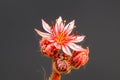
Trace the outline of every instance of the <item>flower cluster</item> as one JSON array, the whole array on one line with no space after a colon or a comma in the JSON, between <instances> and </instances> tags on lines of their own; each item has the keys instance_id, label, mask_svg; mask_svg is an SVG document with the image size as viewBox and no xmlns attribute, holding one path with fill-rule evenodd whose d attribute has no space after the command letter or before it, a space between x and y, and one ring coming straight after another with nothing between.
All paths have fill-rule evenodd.
<instances>
[{"instance_id":1,"label":"flower cluster","mask_svg":"<svg viewBox=\"0 0 120 80\"><path fill-rule=\"evenodd\" d=\"M83 66L88 62L89 56L89 48L84 48L80 45L76 44L77 43L83 41L85 37L84 35L72 34L71 33L75 26L75 20L74 20L70 22L66 25L65 26L65 22L62 19L62 17L60 17L57 19L55 25L53 22L51 26L49 25L42 19L42 25L44 29L47 32L43 32L37 29L34 30L36 31L38 35L42 36L42 41L41 39L39 43L41 50L42 54L50 58L53 58L53 70L57 72L58 73L69 73L71 69L72 68L77 69L82 66Z\"/></svg>"}]
</instances>

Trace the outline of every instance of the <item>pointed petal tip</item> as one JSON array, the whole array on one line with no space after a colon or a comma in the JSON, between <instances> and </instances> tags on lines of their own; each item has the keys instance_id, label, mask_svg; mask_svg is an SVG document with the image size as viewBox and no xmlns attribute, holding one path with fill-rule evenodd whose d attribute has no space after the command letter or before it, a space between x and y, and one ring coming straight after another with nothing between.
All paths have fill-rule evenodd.
<instances>
[{"instance_id":1,"label":"pointed petal tip","mask_svg":"<svg viewBox=\"0 0 120 80\"><path fill-rule=\"evenodd\" d=\"M80 37L84 39L86 36L84 35L80 35Z\"/></svg>"},{"instance_id":2,"label":"pointed petal tip","mask_svg":"<svg viewBox=\"0 0 120 80\"><path fill-rule=\"evenodd\" d=\"M42 22L45 20L41 19Z\"/></svg>"},{"instance_id":3,"label":"pointed petal tip","mask_svg":"<svg viewBox=\"0 0 120 80\"><path fill-rule=\"evenodd\" d=\"M79 51L83 51L84 49L85 48L81 48L83 47L74 43L69 43L68 45L72 50Z\"/></svg>"},{"instance_id":4,"label":"pointed petal tip","mask_svg":"<svg viewBox=\"0 0 120 80\"><path fill-rule=\"evenodd\" d=\"M72 21L75 22L75 20Z\"/></svg>"},{"instance_id":5,"label":"pointed petal tip","mask_svg":"<svg viewBox=\"0 0 120 80\"><path fill-rule=\"evenodd\" d=\"M73 23L74 25L75 21L76 20L72 20L70 23L72 24Z\"/></svg>"},{"instance_id":6,"label":"pointed petal tip","mask_svg":"<svg viewBox=\"0 0 120 80\"><path fill-rule=\"evenodd\" d=\"M84 36L77 35L79 36L75 36L77 37L73 40L72 41L72 42L77 43L83 41L86 36L82 35Z\"/></svg>"},{"instance_id":7,"label":"pointed petal tip","mask_svg":"<svg viewBox=\"0 0 120 80\"><path fill-rule=\"evenodd\" d=\"M84 40L86 36L85 35L81 35L81 36L83 39Z\"/></svg>"},{"instance_id":8,"label":"pointed petal tip","mask_svg":"<svg viewBox=\"0 0 120 80\"><path fill-rule=\"evenodd\" d=\"M67 24L64 29L64 33L65 32L69 35L72 31L74 27L75 23L75 20L73 20Z\"/></svg>"},{"instance_id":9,"label":"pointed petal tip","mask_svg":"<svg viewBox=\"0 0 120 80\"><path fill-rule=\"evenodd\" d=\"M79 36L82 38L79 38L80 42L84 40L86 36L84 35Z\"/></svg>"},{"instance_id":10,"label":"pointed petal tip","mask_svg":"<svg viewBox=\"0 0 120 80\"><path fill-rule=\"evenodd\" d=\"M47 22L43 19L41 19L42 23L46 23Z\"/></svg>"},{"instance_id":11,"label":"pointed petal tip","mask_svg":"<svg viewBox=\"0 0 120 80\"><path fill-rule=\"evenodd\" d=\"M59 15L58 19L62 19L61 15L60 17Z\"/></svg>"},{"instance_id":12,"label":"pointed petal tip","mask_svg":"<svg viewBox=\"0 0 120 80\"><path fill-rule=\"evenodd\" d=\"M81 41L82 41L87 37L84 35L80 36L82 37Z\"/></svg>"},{"instance_id":13,"label":"pointed petal tip","mask_svg":"<svg viewBox=\"0 0 120 80\"><path fill-rule=\"evenodd\" d=\"M39 30L35 28L34 31L38 34L41 32Z\"/></svg>"},{"instance_id":14,"label":"pointed petal tip","mask_svg":"<svg viewBox=\"0 0 120 80\"><path fill-rule=\"evenodd\" d=\"M39 30L35 28L36 29L34 29L39 36L46 37L48 38L50 35L51 34L42 32Z\"/></svg>"},{"instance_id":15,"label":"pointed petal tip","mask_svg":"<svg viewBox=\"0 0 120 80\"><path fill-rule=\"evenodd\" d=\"M81 35L85 38L87 36L83 35Z\"/></svg>"},{"instance_id":16,"label":"pointed petal tip","mask_svg":"<svg viewBox=\"0 0 120 80\"><path fill-rule=\"evenodd\" d=\"M47 23L43 20L45 19L41 19L42 24Z\"/></svg>"},{"instance_id":17,"label":"pointed petal tip","mask_svg":"<svg viewBox=\"0 0 120 80\"><path fill-rule=\"evenodd\" d=\"M60 15L57 20L58 23L62 21L62 17Z\"/></svg>"},{"instance_id":18,"label":"pointed petal tip","mask_svg":"<svg viewBox=\"0 0 120 80\"><path fill-rule=\"evenodd\" d=\"M42 20L41 18L42 26L45 22L46 23L43 18Z\"/></svg>"}]
</instances>

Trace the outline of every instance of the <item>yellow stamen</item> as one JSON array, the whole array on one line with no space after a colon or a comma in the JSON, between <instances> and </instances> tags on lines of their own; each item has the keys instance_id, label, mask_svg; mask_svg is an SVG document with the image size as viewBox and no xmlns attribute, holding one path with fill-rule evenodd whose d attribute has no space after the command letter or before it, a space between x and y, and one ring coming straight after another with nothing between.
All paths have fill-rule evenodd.
<instances>
[{"instance_id":1,"label":"yellow stamen","mask_svg":"<svg viewBox=\"0 0 120 80\"><path fill-rule=\"evenodd\" d=\"M64 43L66 37L64 33L62 32L57 35L55 40L57 40L55 41L61 44Z\"/></svg>"},{"instance_id":2,"label":"yellow stamen","mask_svg":"<svg viewBox=\"0 0 120 80\"><path fill-rule=\"evenodd\" d=\"M66 23L66 20L64 20L64 23Z\"/></svg>"}]
</instances>

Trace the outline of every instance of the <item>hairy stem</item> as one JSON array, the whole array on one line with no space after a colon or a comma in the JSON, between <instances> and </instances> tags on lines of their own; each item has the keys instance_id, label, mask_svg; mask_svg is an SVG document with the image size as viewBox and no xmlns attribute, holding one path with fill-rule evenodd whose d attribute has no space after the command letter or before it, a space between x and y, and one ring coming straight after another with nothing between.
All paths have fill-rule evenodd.
<instances>
[{"instance_id":1,"label":"hairy stem","mask_svg":"<svg viewBox=\"0 0 120 80\"><path fill-rule=\"evenodd\" d=\"M55 56L52 61L52 73L49 79L50 80L61 80L61 74L56 70L55 65L55 61L54 63L55 59Z\"/></svg>"}]
</instances>

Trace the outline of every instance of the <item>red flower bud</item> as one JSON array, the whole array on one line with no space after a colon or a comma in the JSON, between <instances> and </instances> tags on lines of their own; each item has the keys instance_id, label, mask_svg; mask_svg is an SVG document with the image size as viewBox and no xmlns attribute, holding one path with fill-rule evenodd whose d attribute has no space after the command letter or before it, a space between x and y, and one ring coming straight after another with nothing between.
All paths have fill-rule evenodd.
<instances>
[{"instance_id":1,"label":"red flower bud","mask_svg":"<svg viewBox=\"0 0 120 80\"><path fill-rule=\"evenodd\" d=\"M71 58L71 66L76 69L81 68L79 67L83 66L88 62L89 58L88 53L89 55L89 48L87 47L88 48L83 51L75 51L73 52L73 56Z\"/></svg>"},{"instance_id":2,"label":"red flower bud","mask_svg":"<svg viewBox=\"0 0 120 80\"><path fill-rule=\"evenodd\" d=\"M54 65L53 64L54 70L55 70L59 73L65 73L66 74L70 72L71 71L70 60L70 56L69 56L64 53L63 53L59 55L58 56L54 61L53 63Z\"/></svg>"},{"instance_id":3,"label":"red flower bud","mask_svg":"<svg viewBox=\"0 0 120 80\"><path fill-rule=\"evenodd\" d=\"M59 50L51 43L46 39L42 39L40 42L40 45L42 54L50 58L57 54Z\"/></svg>"}]
</instances>

